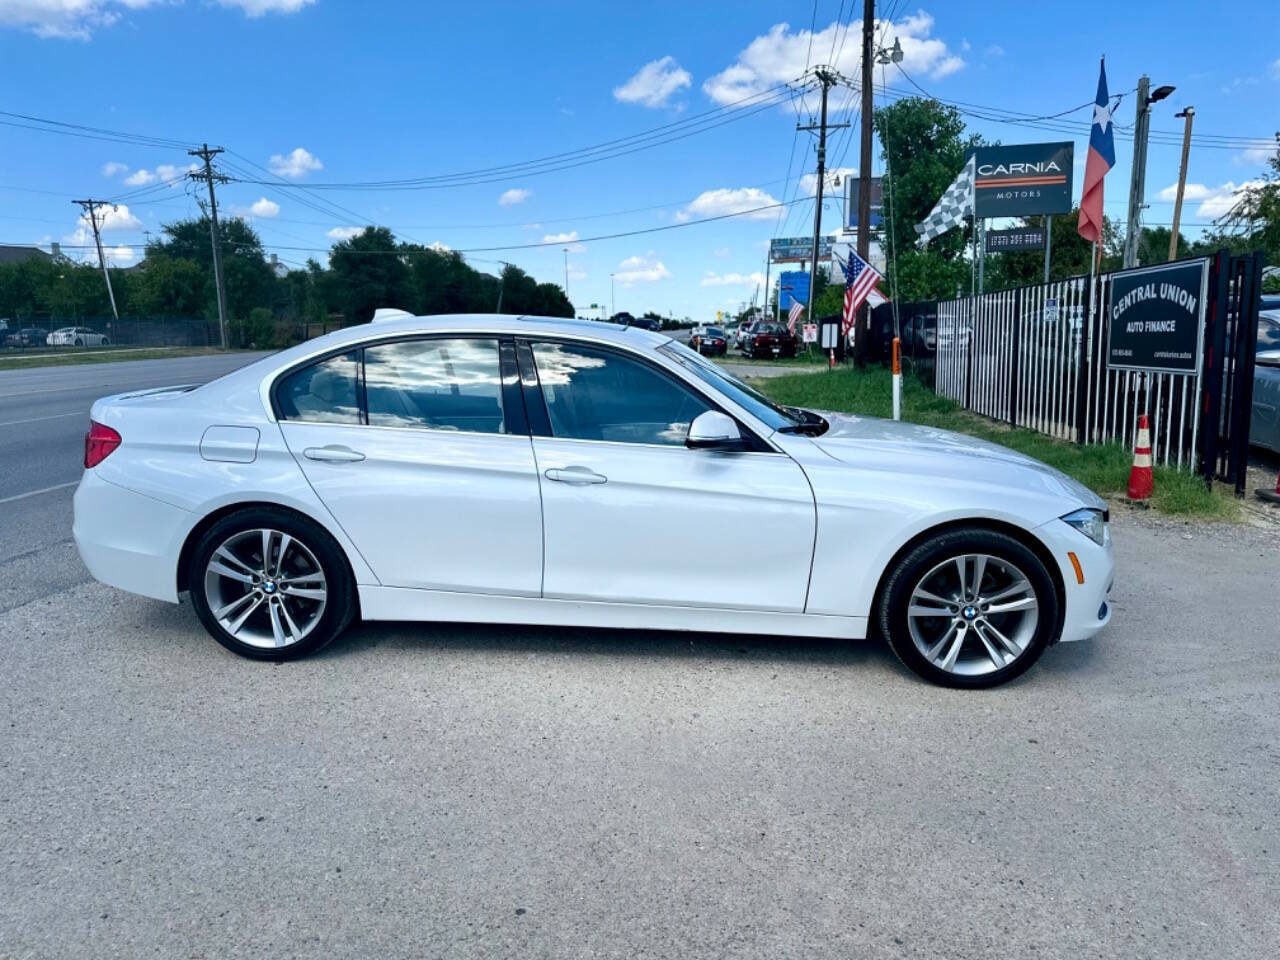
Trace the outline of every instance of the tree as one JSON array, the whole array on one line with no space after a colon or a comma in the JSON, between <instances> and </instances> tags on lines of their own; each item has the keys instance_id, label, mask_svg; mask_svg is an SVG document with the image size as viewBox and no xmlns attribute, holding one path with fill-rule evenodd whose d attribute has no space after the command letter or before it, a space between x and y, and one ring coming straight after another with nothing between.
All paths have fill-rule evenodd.
<instances>
[{"instance_id":1,"label":"tree","mask_svg":"<svg viewBox=\"0 0 1280 960\"><path fill-rule=\"evenodd\" d=\"M915 226L925 218L964 165L969 151L985 143L979 135L966 135L960 112L933 99L906 98L875 110L874 125L881 142L887 172L883 180L887 216L883 230L891 280L901 301L954 297L957 285L968 288L971 268L964 254L973 229L970 224L933 239L924 251L918 250Z\"/></svg>"},{"instance_id":2,"label":"tree","mask_svg":"<svg viewBox=\"0 0 1280 960\"><path fill-rule=\"evenodd\" d=\"M390 228L369 226L359 234L335 244L330 252L330 271L341 289L342 308L349 321L368 322L378 307L405 308L409 302L408 287L409 272L402 252Z\"/></svg>"},{"instance_id":3,"label":"tree","mask_svg":"<svg viewBox=\"0 0 1280 960\"><path fill-rule=\"evenodd\" d=\"M275 274L267 263L261 241L255 231L242 219L232 218L219 222L219 238L230 319L246 318L252 309L271 303L276 281ZM186 261L199 265L204 281L202 285L202 300L206 316L217 317L216 285L214 281L209 221L207 216L164 225L162 238L147 245L146 258L166 258Z\"/></svg>"},{"instance_id":4,"label":"tree","mask_svg":"<svg viewBox=\"0 0 1280 960\"><path fill-rule=\"evenodd\" d=\"M1058 280L1090 273L1091 243L1080 236L1077 229L1079 212L1078 207L1067 214L1053 217L1050 229L1050 280ZM1044 251L990 254L985 261L985 290L993 291L1042 282L1044 277ZM1122 241L1118 225L1112 218L1104 216L1102 266L1104 270L1119 268L1122 260ZM1163 250L1157 258L1143 262L1162 262L1167 256L1170 231L1160 227L1160 232L1144 237L1144 257L1155 254L1163 243ZM1042 217L1025 217L1021 219L1022 226L1041 226Z\"/></svg>"},{"instance_id":5,"label":"tree","mask_svg":"<svg viewBox=\"0 0 1280 960\"><path fill-rule=\"evenodd\" d=\"M1275 134L1276 151L1268 161L1268 170L1256 185L1245 187L1231 210L1217 221L1223 228L1223 232L1243 241L1243 246L1249 250L1262 249L1269 263L1280 263L1280 131Z\"/></svg>"}]
</instances>

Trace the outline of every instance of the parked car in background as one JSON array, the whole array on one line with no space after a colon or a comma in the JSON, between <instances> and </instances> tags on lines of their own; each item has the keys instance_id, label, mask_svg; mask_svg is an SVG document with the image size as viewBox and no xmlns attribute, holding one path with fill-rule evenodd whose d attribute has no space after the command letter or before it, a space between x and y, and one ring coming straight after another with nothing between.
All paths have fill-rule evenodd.
<instances>
[{"instance_id":1,"label":"parked car in background","mask_svg":"<svg viewBox=\"0 0 1280 960\"><path fill-rule=\"evenodd\" d=\"M485 314L399 319L350 327L282 351L207 384L132 391L93 403L72 533L90 574L111 586L175 604L184 592L212 637L235 653L272 662L317 651L355 620L487 622L753 633L857 639L882 634L906 665L931 681L957 687L989 687L1022 674L1055 642L1092 638L1110 621L1114 569L1106 503L1073 479L1009 448L919 425L781 406L669 336L592 322ZM85 626L108 637L102 626L133 615L114 599Z\"/></svg>"},{"instance_id":2,"label":"parked car in background","mask_svg":"<svg viewBox=\"0 0 1280 960\"><path fill-rule=\"evenodd\" d=\"M796 339L786 325L775 322L764 322L755 324L750 334L744 339L743 352L746 356L753 358L772 358L795 357L797 348Z\"/></svg>"},{"instance_id":3,"label":"parked car in background","mask_svg":"<svg viewBox=\"0 0 1280 960\"><path fill-rule=\"evenodd\" d=\"M646 317L633 318L629 322L630 326L650 331L658 331L660 328L660 322L652 318Z\"/></svg>"},{"instance_id":4,"label":"parked car in background","mask_svg":"<svg viewBox=\"0 0 1280 960\"><path fill-rule=\"evenodd\" d=\"M9 331L4 338L5 345L16 347L41 346L46 344L46 339L49 331L38 327L28 327Z\"/></svg>"},{"instance_id":5,"label":"parked car in background","mask_svg":"<svg viewBox=\"0 0 1280 960\"><path fill-rule=\"evenodd\" d=\"M723 355L727 354L727 338L724 330L718 327L709 326L696 329L690 340L690 347L701 354L710 356Z\"/></svg>"},{"instance_id":6,"label":"parked car in background","mask_svg":"<svg viewBox=\"0 0 1280 960\"><path fill-rule=\"evenodd\" d=\"M107 336L85 327L75 326L60 328L48 334L46 340L47 345L54 346L102 346L109 345L109 340Z\"/></svg>"},{"instance_id":7,"label":"parked car in background","mask_svg":"<svg viewBox=\"0 0 1280 960\"><path fill-rule=\"evenodd\" d=\"M740 324L734 333L734 347L742 351L746 339L750 334L756 324L763 321L749 321Z\"/></svg>"},{"instance_id":8,"label":"parked car in background","mask_svg":"<svg viewBox=\"0 0 1280 960\"><path fill-rule=\"evenodd\" d=\"M1260 314L1259 319L1250 430L1250 443L1280 453L1280 308Z\"/></svg>"}]
</instances>

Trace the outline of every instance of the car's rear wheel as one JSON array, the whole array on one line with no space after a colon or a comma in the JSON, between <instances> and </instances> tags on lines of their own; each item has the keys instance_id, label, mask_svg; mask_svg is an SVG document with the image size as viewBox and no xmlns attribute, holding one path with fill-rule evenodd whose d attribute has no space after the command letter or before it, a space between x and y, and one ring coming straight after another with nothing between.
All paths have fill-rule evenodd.
<instances>
[{"instance_id":1,"label":"car's rear wheel","mask_svg":"<svg viewBox=\"0 0 1280 960\"><path fill-rule=\"evenodd\" d=\"M878 610L881 630L900 660L923 678L942 685L968 688L993 687L1019 676L1035 663L1059 630L1059 598L1051 576L1038 556L1020 541L1000 532L975 528L948 531L917 546L895 564L882 591Z\"/></svg>"},{"instance_id":2,"label":"car's rear wheel","mask_svg":"<svg viewBox=\"0 0 1280 960\"><path fill-rule=\"evenodd\" d=\"M276 660L296 658L317 651L337 637L353 619L357 603L354 580L340 546L319 525L287 511L264 507L241 510L218 521L201 537L192 554L188 585L195 610L208 631L226 648L245 657Z\"/></svg>"}]
</instances>

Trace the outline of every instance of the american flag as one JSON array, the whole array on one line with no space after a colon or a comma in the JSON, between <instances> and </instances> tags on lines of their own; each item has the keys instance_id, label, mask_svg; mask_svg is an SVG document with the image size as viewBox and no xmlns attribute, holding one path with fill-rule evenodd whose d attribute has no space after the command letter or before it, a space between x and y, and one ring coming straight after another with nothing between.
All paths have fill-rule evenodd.
<instances>
[{"instance_id":1,"label":"american flag","mask_svg":"<svg viewBox=\"0 0 1280 960\"><path fill-rule=\"evenodd\" d=\"M792 306L790 307L788 315L788 325L789 331L794 337L796 325L806 308L797 300L793 300Z\"/></svg>"},{"instance_id":2,"label":"american flag","mask_svg":"<svg viewBox=\"0 0 1280 960\"><path fill-rule=\"evenodd\" d=\"M841 262L846 282L843 308L842 331L847 336L855 321L857 310L875 288L882 276L850 249L847 262Z\"/></svg>"}]
</instances>

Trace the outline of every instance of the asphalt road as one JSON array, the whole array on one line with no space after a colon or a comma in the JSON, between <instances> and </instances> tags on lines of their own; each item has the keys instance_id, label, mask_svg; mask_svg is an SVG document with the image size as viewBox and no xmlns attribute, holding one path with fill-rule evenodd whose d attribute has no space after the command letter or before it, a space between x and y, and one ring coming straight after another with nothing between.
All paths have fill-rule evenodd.
<instances>
[{"instance_id":1,"label":"asphalt road","mask_svg":"<svg viewBox=\"0 0 1280 960\"><path fill-rule=\"evenodd\" d=\"M1114 623L1098 641L1054 648L1021 680L992 692L943 691L914 680L879 643L442 625L364 625L314 659L279 666L236 659L204 636L191 611L85 583L64 550L65 581L48 582L58 563L30 570L11 558L0 569L29 601L0 612L0 957L758 957L1137 958L1272 957L1280 940L1280 723L1275 582L1280 546L1274 531L1175 524L1123 513L1115 520L1119 574ZM69 516L63 507L3 529L65 545ZM46 435L37 430L2 456L39 464ZM14 384L0 373L6 411Z\"/></svg>"}]
</instances>

